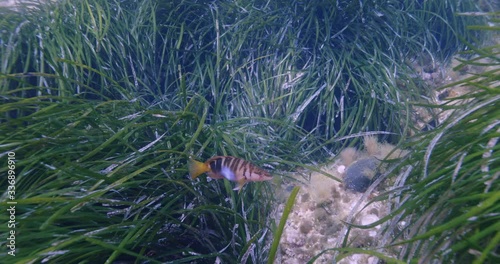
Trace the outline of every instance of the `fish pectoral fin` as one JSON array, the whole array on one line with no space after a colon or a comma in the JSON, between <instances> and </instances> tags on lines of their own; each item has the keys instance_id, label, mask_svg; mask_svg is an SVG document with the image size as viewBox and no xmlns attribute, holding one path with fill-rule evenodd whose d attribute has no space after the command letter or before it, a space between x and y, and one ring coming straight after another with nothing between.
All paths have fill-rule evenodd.
<instances>
[{"instance_id":1,"label":"fish pectoral fin","mask_svg":"<svg viewBox=\"0 0 500 264\"><path fill-rule=\"evenodd\" d=\"M245 179L242 179L238 181L238 186L233 189L234 190L238 190L240 193L242 189L246 182Z\"/></svg>"},{"instance_id":2,"label":"fish pectoral fin","mask_svg":"<svg viewBox=\"0 0 500 264\"><path fill-rule=\"evenodd\" d=\"M203 173L210 171L210 170L209 166L202 162L197 161L193 159L190 159L188 163L188 166L189 174L192 179L196 179L197 177Z\"/></svg>"}]
</instances>

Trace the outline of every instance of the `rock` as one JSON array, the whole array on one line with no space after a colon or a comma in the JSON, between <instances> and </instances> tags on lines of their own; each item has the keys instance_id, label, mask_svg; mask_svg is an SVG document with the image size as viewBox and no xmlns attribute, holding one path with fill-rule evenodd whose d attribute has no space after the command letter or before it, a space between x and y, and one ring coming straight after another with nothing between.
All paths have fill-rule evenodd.
<instances>
[{"instance_id":1,"label":"rock","mask_svg":"<svg viewBox=\"0 0 500 264\"><path fill-rule=\"evenodd\" d=\"M381 161L373 157L362 159L353 163L346 169L344 177L344 184L347 189L358 192L364 192L370 185L373 179L376 174L376 170Z\"/></svg>"}]
</instances>

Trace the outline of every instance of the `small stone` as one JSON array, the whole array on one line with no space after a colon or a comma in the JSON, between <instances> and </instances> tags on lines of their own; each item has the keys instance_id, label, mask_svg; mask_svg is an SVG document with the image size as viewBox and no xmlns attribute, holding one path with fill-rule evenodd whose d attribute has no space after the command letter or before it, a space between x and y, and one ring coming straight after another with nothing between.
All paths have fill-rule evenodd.
<instances>
[{"instance_id":1,"label":"small stone","mask_svg":"<svg viewBox=\"0 0 500 264\"><path fill-rule=\"evenodd\" d=\"M306 193L302 195L302 198L301 200L304 204L304 202L308 202L310 197L311 196L307 193Z\"/></svg>"},{"instance_id":2,"label":"small stone","mask_svg":"<svg viewBox=\"0 0 500 264\"><path fill-rule=\"evenodd\" d=\"M300 230L303 234L307 234L312 230L313 226L311 222L306 220L307 221L305 221L301 224L299 228Z\"/></svg>"},{"instance_id":3,"label":"small stone","mask_svg":"<svg viewBox=\"0 0 500 264\"><path fill-rule=\"evenodd\" d=\"M370 185L374 176L375 176L375 172L377 168L380 163L380 161L373 157L370 158L362 159L355 162L350 166L346 170L344 178L344 184L347 189L358 192L364 192Z\"/></svg>"}]
</instances>

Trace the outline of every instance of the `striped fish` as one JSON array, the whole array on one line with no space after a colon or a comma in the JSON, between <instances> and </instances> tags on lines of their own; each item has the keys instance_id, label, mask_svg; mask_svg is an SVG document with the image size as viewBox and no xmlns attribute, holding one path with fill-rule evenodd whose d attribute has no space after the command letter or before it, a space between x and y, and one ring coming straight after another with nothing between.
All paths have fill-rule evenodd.
<instances>
[{"instance_id":1,"label":"striped fish","mask_svg":"<svg viewBox=\"0 0 500 264\"><path fill-rule=\"evenodd\" d=\"M190 159L188 166L189 172L192 179L195 179L203 173L207 173L208 176L214 179L225 179L237 182L238 186L233 190L240 190L246 182L272 180L270 173L256 166L245 160L230 156L216 156L207 160L205 163Z\"/></svg>"}]
</instances>

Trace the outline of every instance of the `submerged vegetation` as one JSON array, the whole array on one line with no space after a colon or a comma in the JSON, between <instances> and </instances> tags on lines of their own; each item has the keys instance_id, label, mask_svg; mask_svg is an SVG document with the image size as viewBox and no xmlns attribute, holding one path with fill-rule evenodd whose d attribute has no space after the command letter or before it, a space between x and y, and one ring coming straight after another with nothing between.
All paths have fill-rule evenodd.
<instances>
[{"instance_id":1,"label":"submerged vegetation","mask_svg":"<svg viewBox=\"0 0 500 264\"><path fill-rule=\"evenodd\" d=\"M455 16L456 12L477 11L473 1L285 1L109 1L97 0L75 1L60 0L46 3L27 1L15 11L0 8L0 155L2 162L0 173L7 175L7 157L15 155L15 193L7 193L7 177L0 178L2 206L15 200L15 229L1 225L0 245L6 249L8 232L15 230L15 260L20 263L41 261L74 262L183 262L264 263L277 252L272 233L281 228L269 215L273 212L273 195L280 182L247 184L241 193L233 192L231 182L202 178L192 182L187 176L186 162L191 155L203 160L217 154L238 156L270 170L280 179L281 171L324 160L346 146L357 143L363 134L375 134L388 141L403 142L407 134L417 130L410 118L413 103L422 105L429 89L411 69L411 62L421 57L432 61L449 59L453 53L466 47L498 63L498 48L474 49L481 39L478 31L466 30L466 26L483 21L474 16ZM489 142L498 136L498 113L497 69L463 82L481 90L468 96L473 99L464 111L459 104L455 115L441 127L419 137L410 161L412 176L404 183L414 187L394 193L400 201L394 209L394 221L419 219L397 234L388 228L385 245L403 243L400 259L435 258L433 249L443 251L443 261L461 257L458 253L473 248L481 261L498 257L498 204L498 160L492 156L483 158L487 145L494 154L499 146ZM0 220L6 224L10 216L2 212ZM441 208L450 208L446 212L430 217ZM450 237L458 241L452 244L443 243ZM7 251L1 251L0 256L8 259Z\"/></svg>"},{"instance_id":2,"label":"submerged vegetation","mask_svg":"<svg viewBox=\"0 0 500 264\"><path fill-rule=\"evenodd\" d=\"M441 89L460 86L470 87L471 92L451 99L438 108L442 111L453 111L444 123L430 132L416 135L411 142L413 150L405 164L405 174L398 179L398 183L401 188L389 194L393 203L392 217L380 246L389 244L400 245L398 258L416 260L420 263L427 263L437 261L441 263L459 262L470 263L495 263L500 261L500 157L499 152L500 118L500 43L496 42L491 45L480 48L469 46L476 56L468 60L464 60L453 70L458 70L469 67L483 67L480 73L442 87ZM492 31L497 38L499 33L498 26L478 26L473 28ZM395 227L399 223L406 223L401 226Z\"/></svg>"}]
</instances>

